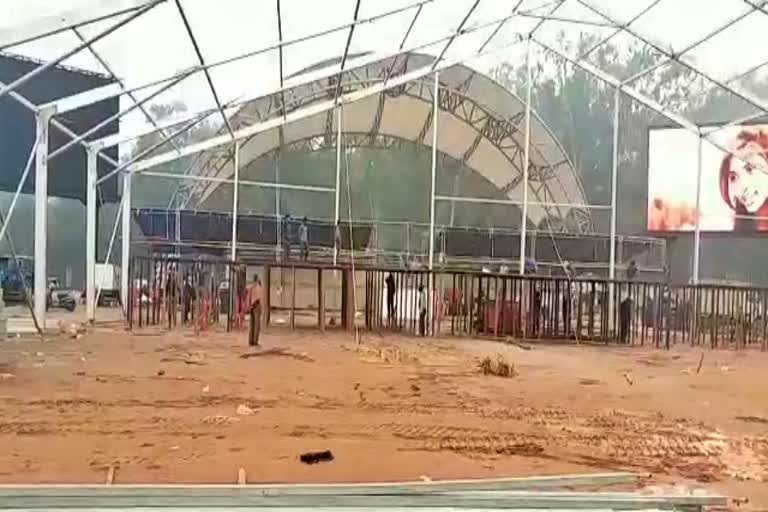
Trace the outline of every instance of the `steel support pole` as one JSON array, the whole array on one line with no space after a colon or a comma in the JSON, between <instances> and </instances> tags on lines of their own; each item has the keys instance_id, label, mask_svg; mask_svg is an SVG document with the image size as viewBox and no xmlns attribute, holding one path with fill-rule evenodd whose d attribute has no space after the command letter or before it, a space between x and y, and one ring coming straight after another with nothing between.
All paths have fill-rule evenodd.
<instances>
[{"instance_id":1,"label":"steel support pole","mask_svg":"<svg viewBox=\"0 0 768 512\"><path fill-rule=\"evenodd\" d=\"M96 225L96 216L97 210L96 206L97 196L96 182L97 178L97 151L88 148L87 152L86 197L86 320L91 323L95 322L96 310L95 298L96 294L95 276L96 272L96 246L97 242Z\"/></svg>"},{"instance_id":2,"label":"steel support pole","mask_svg":"<svg viewBox=\"0 0 768 512\"><path fill-rule=\"evenodd\" d=\"M110 237L110 239L107 250L104 260L105 264L109 264L110 262L116 236L122 213L122 199L118 206L115 219ZM96 290L96 296L95 303L98 304L101 292L101 287L99 286Z\"/></svg>"},{"instance_id":3,"label":"steel support pole","mask_svg":"<svg viewBox=\"0 0 768 512\"><path fill-rule=\"evenodd\" d=\"M435 206L436 176L437 153L438 133L438 116L439 72L435 72L434 77L433 100L432 125L432 142L431 165L430 205L430 221L429 244L429 270L433 271L434 255L435 223Z\"/></svg>"},{"instance_id":4,"label":"steel support pole","mask_svg":"<svg viewBox=\"0 0 768 512\"><path fill-rule=\"evenodd\" d=\"M337 242L335 234L339 221L340 199L340 187L341 165L342 135L342 112L340 107L336 107L337 125L336 154L336 168L335 191L334 229L334 255L333 259L334 267L337 263L338 255L340 249L337 245Z\"/></svg>"},{"instance_id":5,"label":"steel support pole","mask_svg":"<svg viewBox=\"0 0 768 512\"><path fill-rule=\"evenodd\" d=\"M237 258L237 227L239 203L239 175L240 153L240 144L238 140L234 144L234 155L233 159L234 167L234 186L232 212L232 234L230 258L233 263Z\"/></svg>"},{"instance_id":6,"label":"steel support pole","mask_svg":"<svg viewBox=\"0 0 768 512\"><path fill-rule=\"evenodd\" d=\"M527 84L525 110L524 166L523 171L523 197L520 238L519 267L519 275L525 274L525 260L527 228L529 180L530 152L530 121L531 107L532 85L532 67L531 50L532 40L528 37L526 49L526 66Z\"/></svg>"},{"instance_id":7,"label":"steel support pole","mask_svg":"<svg viewBox=\"0 0 768 512\"><path fill-rule=\"evenodd\" d=\"M698 285L700 277L700 244L701 240L700 209L702 170L703 137L699 136L698 141L697 164L696 197L695 205L696 217L694 237L694 256L692 278L693 285Z\"/></svg>"},{"instance_id":8,"label":"steel support pole","mask_svg":"<svg viewBox=\"0 0 768 512\"><path fill-rule=\"evenodd\" d=\"M34 309L35 315L40 325L41 329L45 330L45 326L47 295L47 210L48 168L47 163L49 144L49 120L54 111L48 110L42 110L36 114L36 126L38 142L35 165L35 204L34 227Z\"/></svg>"},{"instance_id":9,"label":"steel support pole","mask_svg":"<svg viewBox=\"0 0 768 512\"><path fill-rule=\"evenodd\" d=\"M610 238L609 267L609 278L611 282L609 285L609 328L612 332L614 326L615 294L615 287L613 281L616 277L616 239L617 217L617 190L619 127L619 120L621 87L616 87L614 99L613 132L612 165L611 180Z\"/></svg>"},{"instance_id":10,"label":"steel support pole","mask_svg":"<svg viewBox=\"0 0 768 512\"><path fill-rule=\"evenodd\" d=\"M276 256L276 260L281 260L283 253L282 243L283 237L282 231L283 225L281 218L281 190L279 186L281 178L280 173L280 163L281 145L277 150L275 154L275 215L277 226L277 248L278 252Z\"/></svg>"},{"instance_id":11,"label":"steel support pole","mask_svg":"<svg viewBox=\"0 0 768 512\"><path fill-rule=\"evenodd\" d=\"M436 71L434 76L432 127L431 177L430 198L430 220L429 243L429 257L428 261L430 273L428 283L429 288L428 293L429 300L428 305L428 313L427 318L429 327L427 329L434 336L437 330L433 329L434 323L434 294L435 282L433 270L434 264L435 220L436 169L437 157L439 102L439 71Z\"/></svg>"},{"instance_id":12,"label":"steel support pole","mask_svg":"<svg viewBox=\"0 0 768 512\"><path fill-rule=\"evenodd\" d=\"M131 234L131 222L132 218L131 213L131 173L125 172L123 175L123 204L122 219L121 272L121 301L127 318L128 312L130 307L129 298L129 289L130 285L129 278Z\"/></svg>"}]
</instances>

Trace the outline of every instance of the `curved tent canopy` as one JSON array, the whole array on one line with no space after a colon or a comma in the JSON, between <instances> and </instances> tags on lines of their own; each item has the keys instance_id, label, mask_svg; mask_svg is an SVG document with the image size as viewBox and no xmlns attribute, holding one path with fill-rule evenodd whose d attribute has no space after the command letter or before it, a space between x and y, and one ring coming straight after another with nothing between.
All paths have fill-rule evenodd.
<instances>
[{"instance_id":1,"label":"curved tent canopy","mask_svg":"<svg viewBox=\"0 0 768 512\"><path fill-rule=\"evenodd\" d=\"M440 72L439 79L438 151L479 174L500 191L496 197L522 203L525 132L525 103L514 94L487 76L462 65L457 65ZM534 114L531 118L531 141L528 222L538 226L545 220L561 230L586 231L591 228L589 212L583 207L587 201L575 170L563 148L540 118ZM433 123L432 119L433 83L432 78L424 78L344 106L342 132L352 134L368 133L371 140L379 136L411 141L431 148ZM284 146L308 139L318 139L317 150L335 144L338 119L332 110L255 135L241 143L240 168ZM431 56L411 53L398 58L383 60L345 74L341 85L345 92L350 92L427 65L435 59ZM327 100L337 89L335 80L320 80L285 94L286 112ZM230 124L234 126L272 117L280 111L283 100L278 94L247 103L230 118ZM212 154L198 161L191 173L230 179L234 173L231 156ZM198 183L191 191L189 205L203 207L219 183L208 181ZM335 62L329 60L305 71L312 71ZM346 145L360 137L347 137Z\"/></svg>"}]
</instances>

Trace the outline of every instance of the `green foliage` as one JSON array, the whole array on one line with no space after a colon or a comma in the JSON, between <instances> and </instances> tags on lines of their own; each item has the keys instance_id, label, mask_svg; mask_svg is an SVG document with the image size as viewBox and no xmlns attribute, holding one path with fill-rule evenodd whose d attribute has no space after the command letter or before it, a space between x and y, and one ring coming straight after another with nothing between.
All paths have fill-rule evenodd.
<instances>
[{"instance_id":1,"label":"green foliage","mask_svg":"<svg viewBox=\"0 0 768 512\"><path fill-rule=\"evenodd\" d=\"M587 200L592 204L609 204L613 143L613 118L615 91L587 73L548 53L543 63L539 63L534 73L533 108L562 143L571 159L580 178ZM674 125L666 118L624 95L621 99L619 141L619 160L617 209L618 231L624 234L646 234L647 172L647 129L654 125ZM655 71L632 83L632 87L656 100L667 109L701 124L737 119L756 112L755 108L708 81L688 67L674 63L659 66ZM767 282L761 263L768 255L768 248L757 240L712 239L702 245L702 273L707 276ZM617 77L625 79L658 63L663 57L649 47L637 44L624 49L608 42L587 57L591 63ZM671 239L668 247L674 278L685 281L689 277L692 252L690 239ZM492 71L492 77L525 98L525 67L505 63ZM599 40L595 35L583 34L566 51L570 54L582 54ZM753 77L742 80L749 90L768 92L765 82ZM593 215L597 232L608 232L608 217ZM749 261L736 257L737 251L743 255L745 251L756 256ZM734 257L741 263L734 266ZM563 39L560 45L569 46Z\"/></svg>"}]
</instances>

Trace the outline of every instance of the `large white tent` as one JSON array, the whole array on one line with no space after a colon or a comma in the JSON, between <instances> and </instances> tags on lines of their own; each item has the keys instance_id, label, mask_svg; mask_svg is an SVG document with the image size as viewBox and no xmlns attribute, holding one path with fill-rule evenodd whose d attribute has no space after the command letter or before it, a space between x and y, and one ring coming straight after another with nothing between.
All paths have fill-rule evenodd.
<instances>
[{"instance_id":1,"label":"large white tent","mask_svg":"<svg viewBox=\"0 0 768 512\"><path fill-rule=\"evenodd\" d=\"M766 0L721 0L705 4L699 0L520 0L508 3L495 0L358 0L253 2L249 0L73 0L53 4L45 0L3 0L0 21L0 50L40 58L46 63L11 83L0 84L0 97L7 95L28 108L37 118L35 153L35 316L45 318L47 186L48 130L60 130L88 152L87 249L87 318L95 318L96 159L107 160L115 169L100 180L120 178L123 182L122 237L129 240L132 175L188 155L198 155L216 148L234 148L234 179L236 183L241 142L267 131L329 112L336 112L415 81L433 82L433 118L438 119L439 74L458 65L484 73L500 58L527 64L528 90L524 101L522 178L519 197L524 220L530 208L547 208L529 196L532 162L536 156L530 145L535 125L531 117L532 67L543 54L552 54L615 88L614 149L610 208L611 216L610 278L615 277L615 255L619 112L622 95L652 110L699 137L699 143L720 146L710 129L704 130L637 84L672 65L692 69L702 80L702 90L721 87L749 107L748 119L768 114L768 101L750 88L749 78L764 73L768 55L760 51L768 19ZM115 84L37 106L18 93L18 88L58 63L114 75ZM76 134L57 118L63 113L115 95L122 99L120 134L95 141L87 139L98 127ZM593 56L606 41L641 44L659 57L653 65L634 76L615 76L596 65ZM433 57L398 75L386 73L351 91L341 85L352 69L415 52ZM114 162L102 150L152 132L162 133L163 142L141 154ZM338 87L323 100L291 108L289 93L321 79L334 80ZM182 147L176 137L203 119L216 119L222 130L214 137ZM191 109L182 117L161 123L149 113L148 104L183 99ZM286 99L269 117L235 116L249 102L277 94ZM581 29L598 35L600 43L578 55L565 35ZM434 181L439 121L432 131L433 143L431 211L434 226ZM697 222L693 278L697 282L700 230ZM524 221L521 228L520 272L525 253L526 230ZM122 260L129 261L130 243L122 244ZM127 293L128 275L123 273L123 292ZM237 240L233 227L233 252Z\"/></svg>"}]
</instances>

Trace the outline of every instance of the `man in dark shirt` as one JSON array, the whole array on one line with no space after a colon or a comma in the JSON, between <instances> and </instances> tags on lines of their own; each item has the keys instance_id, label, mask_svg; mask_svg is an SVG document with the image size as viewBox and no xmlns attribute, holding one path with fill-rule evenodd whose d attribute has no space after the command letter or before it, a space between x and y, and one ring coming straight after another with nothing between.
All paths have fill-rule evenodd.
<instances>
[{"instance_id":1,"label":"man in dark shirt","mask_svg":"<svg viewBox=\"0 0 768 512\"><path fill-rule=\"evenodd\" d=\"M627 280L633 280L635 277L637 273L637 268L636 264L634 260L631 260L626 270L626 276Z\"/></svg>"},{"instance_id":2,"label":"man in dark shirt","mask_svg":"<svg viewBox=\"0 0 768 512\"><path fill-rule=\"evenodd\" d=\"M629 343L631 320L632 301L630 297L626 297L620 304L619 310L620 324L620 341L625 344Z\"/></svg>"},{"instance_id":3,"label":"man in dark shirt","mask_svg":"<svg viewBox=\"0 0 768 512\"><path fill-rule=\"evenodd\" d=\"M283 220L282 231L284 258L285 260L289 260L291 255L291 244L293 236L293 232L292 219L290 214L286 214Z\"/></svg>"},{"instance_id":4,"label":"man in dark shirt","mask_svg":"<svg viewBox=\"0 0 768 512\"><path fill-rule=\"evenodd\" d=\"M309 253L308 238L308 234L307 217L304 217L299 227L299 239L301 254L303 260L308 260Z\"/></svg>"},{"instance_id":5,"label":"man in dark shirt","mask_svg":"<svg viewBox=\"0 0 768 512\"><path fill-rule=\"evenodd\" d=\"M176 323L177 292L177 286L175 270L171 268L168 273L165 290L166 300L166 305L168 320L168 328L171 329L175 327Z\"/></svg>"},{"instance_id":6,"label":"man in dark shirt","mask_svg":"<svg viewBox=\"0 0 768 512\"><path fill-rule=\"evenodd\" d=\"M337 220L334 231L334 248L335 254L334 254L337 260L341 250L342 244L342 239L340 222Z\"/></svg>"},{"instance_id":7,"label":"man in dark shirt","mask_svg":"<svg viewBox=\"0 0 768 512\"><path fill-rule=\"evenodd\" d=\"M391 272L390 272L386 278L385 283L387 290L387 306L388 320L390 324L394 321L395 315L395 303L396 285L395 280Z\"/></svg>"},{"instance_id":8,"label":"man in dark shirt","mask_svg":"<svg viewBox=\"0 0 768 512\"><path fill-rule=\"evenodd\" d=\"M261 318L261 301L263 292L260 280L258 275L254 275L254 281L248 288L249 314L250 318L249 333L249 346L258 346L259 341Z\"/></svg>"},{"instance_id":9,"label":"man in dark shirt","mask_svg":"<svg viewBox=\"0 0 768 512\"><path fill-rule=\"evenodd\" d=\"M192 305L195 298L195 290L191 282L191 278L188 274L184 279L183 298L183 321L185 324L189 321L190 313L192 310Z\"/></svg>"}]
</instances>

